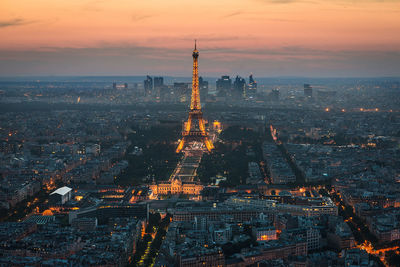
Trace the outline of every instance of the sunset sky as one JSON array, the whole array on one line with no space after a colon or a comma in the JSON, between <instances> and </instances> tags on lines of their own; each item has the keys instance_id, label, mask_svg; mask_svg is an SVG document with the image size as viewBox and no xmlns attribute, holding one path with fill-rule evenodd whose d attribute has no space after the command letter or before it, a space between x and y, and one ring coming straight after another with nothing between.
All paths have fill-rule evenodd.
<instances>
[{"instance_id":1,"label":"sunset sky","mask_svg":"<svg viewBox=\"0 0 400 267\"><path fill-rule=\"evenodd\" d=\"M205 76L236 75L247 75L251 72L260 77L283 76L314 76L318 77L351 76L400 76L400 0L203 0L199 1L183 0L91 0L0 0L0 76L15 75L158 75L191 76L191 53L194 39L198 39L198 46L200 53L200 73Z\"/></svg>"}]
</instances>

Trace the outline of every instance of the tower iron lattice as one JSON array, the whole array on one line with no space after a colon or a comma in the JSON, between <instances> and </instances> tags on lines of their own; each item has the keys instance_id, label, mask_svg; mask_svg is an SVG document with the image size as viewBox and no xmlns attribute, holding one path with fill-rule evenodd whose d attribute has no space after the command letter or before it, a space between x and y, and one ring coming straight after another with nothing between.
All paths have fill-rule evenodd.
<instances>
[{"instance_id":1,"label":"tower iron lattice","mask_svg":"<svg viewBox=\"0 0 400 267\"><path fill-rule=\"evenodd\" d=\"M210 152L214 147L206 131L205 126L205 122L203 118L203 114L201 108L199 86L198 65L198 61L199 53L197 49L196 40L195 42L195 46L192 54L193 60L192 89L190 108L188 119L184 124L182 132L182 138L179 143L176 152L178 153L184 149L185 145L193 141L201 142L205 145L206 149Z\"/></svg>"}]
</instances>

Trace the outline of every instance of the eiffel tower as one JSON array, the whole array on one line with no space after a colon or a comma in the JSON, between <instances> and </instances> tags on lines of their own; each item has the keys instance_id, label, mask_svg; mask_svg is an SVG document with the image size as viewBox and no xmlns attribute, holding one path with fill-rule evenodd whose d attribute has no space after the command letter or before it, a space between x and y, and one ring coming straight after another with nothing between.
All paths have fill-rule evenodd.
<instances>
[{"instance_id":1,"label":"eiffel tower","mask_svg":"<svg viewBox=\"0 0 400 267\"><path fill-rule=\"evenodd\" d=\"M191 102L188 120L184 124L182 134L182 138L179 143L176 152L178 153L188 144L195 141L203 143L208 151L210 152L214 147L208 136L208 133L206 132L205 125L201 108L199 87L198 74L198 61L199 53L196 46L196 40L195 43L195 47L192 54L193 60L192 90L191 98Z\"/></svg>"}]
</instances>

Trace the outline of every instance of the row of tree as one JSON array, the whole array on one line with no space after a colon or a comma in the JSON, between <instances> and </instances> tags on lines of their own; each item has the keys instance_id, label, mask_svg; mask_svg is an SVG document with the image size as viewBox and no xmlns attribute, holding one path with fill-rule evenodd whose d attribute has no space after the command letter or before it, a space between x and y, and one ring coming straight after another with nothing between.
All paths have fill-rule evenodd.
<instances>
[{"instance_id":1,"label":"row of tree","mask_svg":"<svg viewBox=\"0 0 400 267\"><path fill-rule=\"evenodd\" d=\"M206 184L211 183L211 178L219 175L227 177L226 181L220 183L220 186L229 187L244 184L248 175L248 163L251 161L260 162L262 158L261 144L265 137L260 133L248 128L235 126L225 129L220 136L221 141L215 144L215 149L213 153L204 155L197 171L200 181Z\"/></svg>"},{"instance_id":2,"label":"row of tree","mask_svg":"<svg viewBox=\"0 0 400 267\"><path fill-rule=\"evenodd\" d=\"M119 176L117 180L117 184L122 185L137 185L141 184L145 181L150 182L151 179L162 180L167 179L175 167L179 159L179 155L175 153L176 145L173 140L177 140L180 132L178 127L174 128L156 126L149 129L140 129L134 127L128 138L131 143L125 158L128 162L128 166ZM131 153L136 147L142 149L142 153L134 154Z\"/></svg>"},{"instance_id":3,"label":"row of tree","mask_svg":"<svg viewBox=\"0 0 400 267\"><path fill-rule=\"evenodd\" d=\"M167 214L162 220L159 213L151 213L146 228L145 233L143 237L138 239L136 246L136 250L134 255L129 265L130 266L137 266L141 265L146 266L150 266L154 263L156 256L157 256L163 240L166 234L169 224L171 220L171 215ZM150 241L151 242L150 247L145 259L141 263L140 261L145 254L146 250L149 246ZM152 233L156 232L154 239L152 237Z\"/></svg>"}]
</instances>

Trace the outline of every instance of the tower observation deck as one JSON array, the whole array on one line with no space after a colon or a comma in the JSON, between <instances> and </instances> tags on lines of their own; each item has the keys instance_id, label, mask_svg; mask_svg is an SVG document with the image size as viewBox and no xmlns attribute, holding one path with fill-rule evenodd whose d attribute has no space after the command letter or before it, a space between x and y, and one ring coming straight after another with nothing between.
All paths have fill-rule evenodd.
<instances>
[{"instance_id":1,"label":"tower observation deck","mask_svg":"<svg viewBox=\"0 0 400 267\"><path fill-rule=\"evenodd\" d=\"M192 142L200 142L204 144L206 149L210 152L214 147L210 140L205 128L205 124L201 108L199 86L198 65L198 61L199 53L197 49L196 40L195 42L195 46L192 54L193 60L192 89L190 108L188 119L184 124L182 132L182 137L175 152L179 153L187 145Z\"/></svg>"}]
</instances>

